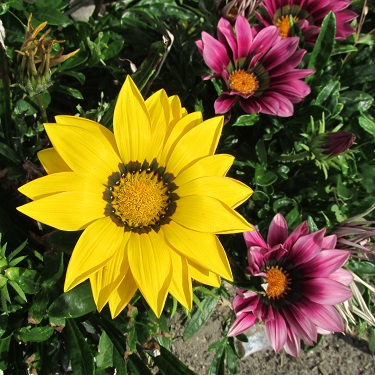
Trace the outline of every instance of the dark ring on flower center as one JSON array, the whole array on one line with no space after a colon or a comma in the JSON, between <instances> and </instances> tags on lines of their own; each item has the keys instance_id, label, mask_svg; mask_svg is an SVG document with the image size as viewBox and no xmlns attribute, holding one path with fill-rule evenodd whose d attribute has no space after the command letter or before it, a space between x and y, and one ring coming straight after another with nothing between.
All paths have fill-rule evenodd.
<instances>
[{"instance_id":1,"label":"dark ring on flower center","mask_svg":"<svg viewBox=\"0 0 375 375\"><path fill-rule=\"evenodd\" d=\"M267 274L267 270L272 269L278 269L285 275L287 279L287 283L284 291L276 298L271 295L267 295L267 293L263 292L260 295L261 302L267 305L270 305L277 309L286 306L293 304L297 301L301 299L303 294L303 283L304 277L300 270L291 262L284 258L277 259L279 260L272 259L268 260L264 266L260 271Z\"/></svg>"},{"instance_id":2,"label":"dark ring on flower center","mask_svg":"<svg viewBox=\"0 0 375 375\"><path fill-rule=\"evenodd\" d=\"M161 226L169 223L176 209L176 201L180 198L174 191L178 188L174 181L174 175L165 171L165 167L160 167L155 158L151 163L134 161L125 164L119 163L119 172L114 172L108 179L108 183L102 197L107 203L105 210L105 215L110 217L117 225L124 228L124 231L131 231L139 234L148 233L152 230L158 232Z\"/></svg>"}]
</instances>

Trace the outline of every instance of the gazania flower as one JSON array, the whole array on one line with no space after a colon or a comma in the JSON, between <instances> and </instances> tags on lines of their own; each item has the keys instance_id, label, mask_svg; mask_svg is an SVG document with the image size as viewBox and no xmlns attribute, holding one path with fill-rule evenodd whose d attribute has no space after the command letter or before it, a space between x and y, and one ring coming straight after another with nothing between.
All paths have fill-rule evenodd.
<instances>
[{"instance_id":1,"label":"gazania flower","mask_svg":"<svg viewBox=\"0 0 375 375\"><path fill-rule=\"evenodd\" d=\"M348 0L264 0L260 6L265 10L256 12L256 16L261 23L265 26L275 25L279 28L281 36L285 38L290 35L290 16L296 21L307 43L314 43L320 31L321 25L324 18L330 11L334 12L336 19L336 39L340 40L345 39L350 35L354 33L354 29L348 23L356 18L357 14L352 11L346 9L352 2Z\"/></svg>"},{"instance_id":2,"label":"gazania flower","mask_svg":"<svg viewBox=\"0 0 375 375\"><path fill-rule=\"evenodd\" d=\"M218 41L206 32L202 32L202 39L196 42L200 52L209 68L213 70L214 74L204 79L222 78L228 89L220 94L214 105L216 114L227 113L238 99L244 111L248 113L262 113L287 117L293 115L293 103L299 102L310 93L310 87L300 79L314 72L310 69L296 69L306 51L301 49L297 50L299 38L292 38L282 39L276 26L271 26L262 30L257 34L244 17L239 15L236 20L234 33L231 24L226 19L221 18L218 25Z\"/></svg>"},{"instance_id":3,"label":"gazania flower","mask_svg":"<svg viewBox=\"0 0 375 375\"><path fill-rule=\"evenodd\" d=\"M145 101L129 76L119 95L114 114L114 133L97 123L83 118L57 115L55 124L45 124L45 129L54 147L39 154L49 175L21 186L20 191L34 201L17 209L36 220L59 229L70 231L84 230L75 247L68 266L65 282L65 292L90 278L94 299L100 311L108 301L112 316L116 316L128 303L138 288L157 317L161 314L168 292L190 310L192 305L192 278L206 284L220 286L220 278L233 279L225 252L215 234L252 230L250 224L233 210L251 195L252 190L244 184L224 176L235 159L229 155L214 155L223 126L223 119L219 117L203 121L200 111L188 114L181 107L178 97L168 97L162 89Z\"/></svg>"},{"instance_id":4,"label":"gazania flower","mask_svg":"<svg viewBox=\"0 0 375 375\"><path fill-rule=\"evenodd\" d=\"M341 332L345 329L342 319L334 306L347 300L352 294L347 286L351 283L353 277L351 273L341 267L349 257L349 252L335 249L336 243L336 235L325 236L325 229L310 234L306 220L288 236L287 224L282 214L277 214L269 226L268 245L257 231L245 233L245 239L248 249L249 272L259 280L259 284L264 289L259 293L238 288L233 304L236 315L236 319L228 334L230 336L238 335L248 329L258 320L264 322L267 337L275 351L279 352L283 347L291 355L298 356L301 339L308 345L313 345L317 340L317 333Z\"/></svg>"}]
</instances>

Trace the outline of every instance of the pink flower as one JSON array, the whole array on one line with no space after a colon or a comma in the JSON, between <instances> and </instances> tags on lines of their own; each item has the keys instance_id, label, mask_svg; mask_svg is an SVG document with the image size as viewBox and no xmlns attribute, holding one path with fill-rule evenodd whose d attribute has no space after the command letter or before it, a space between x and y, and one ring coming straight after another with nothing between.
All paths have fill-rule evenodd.
<instances>
[{"instance_id":1,"label":"pink flower","mask_svg":"<svg viewBox=\"0 0 375 375\"><path fill-rule=\"evenodd\" d=\"M268 235L267 244L257 230L243 234L248 248L248 269L252 275L258 277L259 283L263 288L262 292L258 293L249 290L239 289L233 303L236 319L228 334L233 337L253 326L258 319L264 323L267 337L274 350L278 352L284 347L285 351L294 356L298 356L301 340L311 347L317 340L317 333L326 334L332 332L343 332L344 324L341 317L334 306L347 300L352 294L348 286L353 278L351 273L340 267L348 260L349 252L335 249L336 243L336 235L325 236L325 229L310 234L306 220L288 236L288 229L286 221L281 214L277 214L271 223Z\"/></svg>"},{"instance_id":2,"label":"pink flower","mask_svg":"<svg viewBox=\"0 0 375 375\"><path fill-rule=\"evenodd\" d=\"M310 93L310 88L302 79L315 71L308 69L296 69L306 51L301 49L297 50L299 38L295 37L284 39L280 36L278 28L274 26L267 27L257 33L243 16L239 15L236 20L234 33L232 26L226 19L221 18L218 24L218 41L207 33L203 31L201 40L195 42L207 66L215 73L211 76L205 77L203 79L222 78L228 89L220 94L214 105L216 114L227 113L238 99L244 111L248 113L262 113L286 117L293 115L293 103L299 102Z\"/></svg>"},{"instance_id":3,"label":"pink flower","mask_svg":"<svg viewBox=\"0 0 375 375\"><path fill-rule=\"evenodd\" d=\"M356 18L357 14L352 11L346 9L352 2L348 0L265 0L260 6L265 10L256 13L256 17L264 26L275 25L279 28L281 34L284 38L289 36L290 26L290 16L296 21L301 30L306 42L310 43L314 43L320 31L321 25L324 18L330 11L334 12L336 19L336 39L340 40L345 39L350 35L354 33L354 29L348 23Z\"/></svg>"}]
</instances>

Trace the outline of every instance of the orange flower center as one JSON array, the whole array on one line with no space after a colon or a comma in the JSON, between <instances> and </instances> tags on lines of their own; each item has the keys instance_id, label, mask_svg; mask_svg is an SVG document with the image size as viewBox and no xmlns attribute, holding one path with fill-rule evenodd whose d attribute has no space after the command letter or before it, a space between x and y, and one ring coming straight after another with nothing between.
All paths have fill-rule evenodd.
<instances>
[{"instance_id":1,"label":"orange flower center","mask_svg":"<svg viewBox=\"0 0 375 375\"><path fill-rule=\"evenodd\" d=\"M275 299L279 298L284 296L290 288L288 285L291 283L288 273L278 266L274 266L272 267L267 267L265 272L267 276L267 283L265 292L268 298Z\"/></svg>"},{"instance_id":2,"label":"orange flower center","mask_svg":"<svg viewBox=\"0 0 375 375\"><path fill-rule=\"evenodd\" d=\"M284 38L288 37L291 25L290 24L290 15L285 15L278 18L278 19L275 24L278 28L280 32L280 35ZM298 17L294 16L291 17L296 21L300 20L299 19Z\"/></svg>"},{"instance_id":3,"label":"orange flower center","mask_svg":"<svg viewBox=\"0 0 375 375\"><path fill-rule=\"evenodd\" d=\"M168 205L167 201L168 197L167 191L168 187L163 186L163 181L158 181L157 175L151 174L147 174L145 170L134 174L128 173L128 175L121 179L119 185L113 188L113 195L114 199L111 206L116 210L116 214L131 227L147 226L154 223L156 218L160 216L163 211Z\"/></svg>"},{"instance_id":4,"label":"orange flower center","mask_svg":"<svg viewBox=\"0 0 375 375\"><path fill-rule=\"evenodd\" d=\"M161 225L169 223L176 208L176 202L179 198L175 191L178 187L173 183L174 175L165 172L165 168L159 166L155 159L151 164L147 163L131 162L125 165L120 163L119 168L119 172L115 172L109 177L107 186L103 194L103 199L108 202L105 210L105 214L110 217L118 226L123 226L125 231L132 231L140 234L147 233L152 230L158 232Z\"/></svg>"},{"instance_id":5,"label":"orange flower center","mask_svg":"<svg viewBox=\"0 0 375 375\"><path fill-rule=\"evenodd\" d=\"M249 73L241 69L240 70L236 70L231 73L229 77L229 87L233 90L235 90L243 94L249 94L254 92L259 89L259 81L257 77L254 73Z\"/></svg>"}]
</instances>

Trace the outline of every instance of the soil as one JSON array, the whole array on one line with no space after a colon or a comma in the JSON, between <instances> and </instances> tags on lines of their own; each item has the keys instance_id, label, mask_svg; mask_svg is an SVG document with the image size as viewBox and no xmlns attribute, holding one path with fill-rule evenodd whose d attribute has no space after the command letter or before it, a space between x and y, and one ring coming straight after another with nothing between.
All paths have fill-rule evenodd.
<instances>
[{"instance_id":1,"label":"soil","mask_svg":"<svg viewBox=\"0 0 375 375\"><path fill-rule=\"evenodd\" d=\"M348 334L333 334L324 337L317 347L307 352L301 352L298 358L291 357L283 351L277 354L270 348L263 349L238 360L238 375L270 375L275 374L284 375L375 375L375 355L370 353L367 341ZM171 329L173 340L171 351L193 371L200 375L206 375L215 353L207 351L209 346L222 338L222 321L233 313L227 303L219 305L211 318L190 340L184 341L182 337L185 326L178 317L173 320Z\"/></svg>"}]
</instances>

